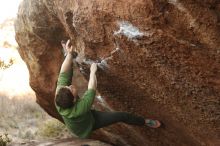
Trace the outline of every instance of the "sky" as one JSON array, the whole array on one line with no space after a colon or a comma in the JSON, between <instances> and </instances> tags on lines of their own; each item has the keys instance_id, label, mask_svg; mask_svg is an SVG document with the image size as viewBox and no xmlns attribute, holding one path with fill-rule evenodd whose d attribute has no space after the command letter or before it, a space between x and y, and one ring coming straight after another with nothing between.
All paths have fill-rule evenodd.
<instances>
[{"instance_id":1,"label":"sky","mask_svg":"<svg viewBox=\"0 0 220 146\"><path fill-rule=\"evenodd\" d=\"M5 19L10 18L16 17L16 16L18 9L19 3L23 0L0 0L0 23L2 23Z\"/></svg>"},{"instance_id":2,"label":"sky","mask_svg":"<svg viewBox=\"0 0 220 146\"><path fill-rule=\"evenodd\" d=\"M12 59L14 60L14 64L10 67L7 69L0 69L0 96L11 98L17 97L18 98L31 95L34 96L34 94L32 90L29 85L29 73L26 65L21 58L18 52L15 48L17 47L17 44L15 40L15 34L14 29L13 22L8 25L0 29L0 60L5 62L7 64L11 58ZM23 0L0 0L0 24L5 20L11 18L15 18L17 14L19 3ZM11 49L9 45L9 47L4 45L5 42L7 42L12 46Z\"/></svg>"}]
</instances>

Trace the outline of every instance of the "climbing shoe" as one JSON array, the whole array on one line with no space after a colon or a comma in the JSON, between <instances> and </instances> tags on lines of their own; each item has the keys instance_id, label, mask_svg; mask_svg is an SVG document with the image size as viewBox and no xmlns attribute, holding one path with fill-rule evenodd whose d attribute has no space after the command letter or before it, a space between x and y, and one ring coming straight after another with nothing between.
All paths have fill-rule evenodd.
<instances>
[{"instance_id":1,"label":"climbing shoe","mask_svg":"<svg viewBox=\"0 0 220 146\"><path fill-rule=\"evenodd\" d=\"M160 121L156 120L149 119L145 119L145 125L151 128L159 128L161 125Z\"/></svg>"}]
</instances>

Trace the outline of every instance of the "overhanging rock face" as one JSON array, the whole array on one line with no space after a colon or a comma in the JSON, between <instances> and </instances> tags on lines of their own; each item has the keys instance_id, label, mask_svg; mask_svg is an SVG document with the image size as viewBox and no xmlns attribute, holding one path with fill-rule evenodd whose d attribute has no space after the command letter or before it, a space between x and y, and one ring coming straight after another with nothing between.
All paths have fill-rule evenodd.
<instances>
[{"instance_id":1,"label":"overhanging rock face","mask_svg":"<svg viewBox=\"0 0 220 146\"><path fill-rule=\"evenodd\" d=\"M82 74L87 79L89 74L88 69L91 62L99 61L98 82L98 90L102 96L101 100L104 109L127 111L140 115L160 119L165 126L157 130L120 124L106 128L95 133L92 137L119 145L171 145L176 146L187 145L220 145L220 30L220 2L216 0L162 0L158 1L150 0L113 0L109 1L97 0L52 0L24 0L21 5L15 25L16 33L16 39L19 45L19 52L26 63L30 73L30 84L36 93L37 103L51 115L59 119L53 104L54 94L58 74L63 58L60 41L69 38L76 49L81 52L77 60Z\"/></svg>"}]
</instances>

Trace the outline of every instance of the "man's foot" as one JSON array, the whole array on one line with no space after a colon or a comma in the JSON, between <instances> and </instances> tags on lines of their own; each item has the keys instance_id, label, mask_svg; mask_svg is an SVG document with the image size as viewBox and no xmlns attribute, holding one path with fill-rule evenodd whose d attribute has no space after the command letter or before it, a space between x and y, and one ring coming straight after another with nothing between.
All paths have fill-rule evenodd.
<instances>
[{"instance_id":1,"label":"man's foot","mask_svg":"<svg viewBox=\"0 0 220 146\"><path fill-rule=\"evenodd\" d=\"M161 126L161 122L157 120L147 119L145 119L145 125L151 128L159 128Z\"/></svg>"}]
</instances>

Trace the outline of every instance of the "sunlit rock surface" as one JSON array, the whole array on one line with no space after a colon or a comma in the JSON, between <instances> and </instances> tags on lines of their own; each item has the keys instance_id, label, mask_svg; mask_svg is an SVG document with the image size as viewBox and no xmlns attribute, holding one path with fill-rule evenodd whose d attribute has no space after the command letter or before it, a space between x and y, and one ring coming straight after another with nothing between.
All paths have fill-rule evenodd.
<instances>
[{"instance_id":1,"label":"sunlit rock surface","mask_svg":"<svg viewBox=\"0 0 220 146\"><path fill-rule=\"evenodd\" d=\"M163 0L159 1L149 0L114 0L110 1L96 0L85 0L81 1L75 0L24 0L20 7L15 27L16 31L16 38L20 48L19 51L30 72L30 84L36 93L38 103L52 116L59 118L53 105L54 93L59 69L64 58L62 52L60 41L69 38L76 49L81 52L77 60L81 73L88 80L89 63L99 61L98 84L98 90L102 96L96 106L102 109L128 111L136 114L161 120L165 126L157 130L120 124L106 128L94 134L93 138L99 139L119 145L171 145L175 146L188 145L220 145L220 39L220 2L216 0Z\"/></svg>"}]
</instances>

